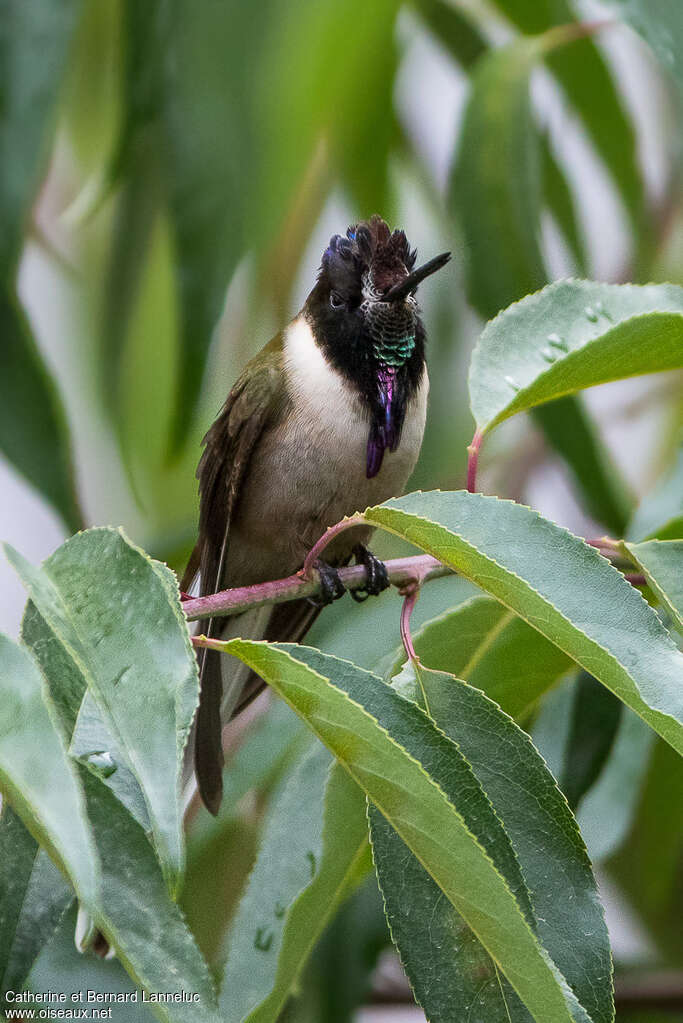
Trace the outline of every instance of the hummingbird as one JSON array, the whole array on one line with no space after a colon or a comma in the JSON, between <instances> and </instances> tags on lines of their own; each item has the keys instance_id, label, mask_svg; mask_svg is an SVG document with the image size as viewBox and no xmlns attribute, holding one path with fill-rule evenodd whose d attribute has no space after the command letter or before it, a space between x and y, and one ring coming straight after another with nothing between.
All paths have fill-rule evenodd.
<instances>
[{"instance_id":1,"label":"hummingbird","mask_svg":"<svg viewBox=\"0 0 683 1023\"><path fill-rule=\"evenodd\" d=\"M332 237L322 257L316 282L298 315L247 364L206 437L197 471L200 499L198 538L180 587L189 591L198 573L200 595L281 578L299 571L309 550L331 524L401 493L416 464L424 432L429 384L425 360L425 332L415 295L419 283L445 265L451 253L443 253L416 269L416 255L402 230L392 230L377 214ZM372 529L362 525L339 534L325 550L325 561L316 563L323 595L315 601L304 599L247 610L236 616L208 621L205 634L224 639L235 637L299 642L324 606L345 593L337 569L354 558L368 569L365 590L351 595L360 600L389 586L385 567L367 548ZM194 736L194 765L200 797L210 812L217 814L222 796L222 725L242 710L265 685L247 666L205 648L199 652L200 697Z\"/></svg>"}]
</instances>

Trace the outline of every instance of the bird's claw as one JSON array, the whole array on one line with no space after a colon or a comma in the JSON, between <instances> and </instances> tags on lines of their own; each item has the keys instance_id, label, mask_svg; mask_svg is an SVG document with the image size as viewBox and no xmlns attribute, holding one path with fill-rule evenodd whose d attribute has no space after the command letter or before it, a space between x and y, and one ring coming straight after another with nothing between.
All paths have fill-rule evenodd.
<instances>
[{"instance_id":1,"label":"bird's claw","mask_svg":"<svg viewBox=\"0 0 683 1023\"><path fill-rule=\"evenodd\" d=\"M369 596L376 596L390 586L386 565L380 560L364 545L359 543L352 550L357 564L362 565L366 568L367 576L367 583L361 588L350 591L352 598L357 602L363 602Z\"/></svg>"},{"instance_id":2,"label":"bird's claw","mask_svg":"<svg viewBox=\"0 0 683 1023\"><path fill-rule=\"evenodd\" d=\"M327 606L343 596L346 591L344 586L339 576L338 570L324 561L318 560L314 566L318 574L320 581L321 590L320 595L308 599L315 607L323 607Z\"/></svg>"}]
</instances>

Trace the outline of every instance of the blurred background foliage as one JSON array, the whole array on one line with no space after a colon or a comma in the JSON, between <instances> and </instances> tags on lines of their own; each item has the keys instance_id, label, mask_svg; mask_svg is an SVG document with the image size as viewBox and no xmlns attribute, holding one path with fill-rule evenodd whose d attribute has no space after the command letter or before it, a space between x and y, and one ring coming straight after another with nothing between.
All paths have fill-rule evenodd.
<instances>
[{"instance_id":1,"label":"blurred background foliage","mask_svg":"<svg viewBox=\"0 0 683 1023\"><path fill-rule=\"evenodd\" d=\"M82 524L118 523L149 552L180 570L194 541L197 507L195 472L202 438L242 365L301 307L330 234L375 211L404 228L424 258L450 247L456 259L422 291L432 388L427 436L411 488L461 487L472 426L465 378L470 350L485 318L551 279L575 275L614 281L683 281L680 102L683 91L683 11L674 0L575 0L262 0L258 7L235 0L0 0L0 434L3 536L39 559ZM590 678L565 682L543 703L533 735L570 794L606 888L618 966L674 967L682 955L683 832L671 824L670 806L682 806L683 776L672 752L608 704L596 707ZM486 446L480 476L482 490L529 503L580 534L643 535L643 522L680 519L683 487L677 454L683 415L680 378L670 374L602 387L581 398L566 398L504 425ZM305 739L297 723L281 711L242 728L221 815L214 824L201 813L192 825L185 911L212 961L220 961L224 932L254 855L265 806ZM361 887L317 948L294 1019L342 1019L367 994L368 974L388 940L374 884ZM397 642L397 597L387 597L361 612L339 605L321 618L311 642L371 667ZM75 961L64 926L36 968L46 988L56 972L106 969ZM422 620L475 591L459 579L430 584L420 604ZM17 629L22 599L3 568L2 626ZM396 552L395 543L380 539L380 553Z\"/></svg>"}]
</instances>

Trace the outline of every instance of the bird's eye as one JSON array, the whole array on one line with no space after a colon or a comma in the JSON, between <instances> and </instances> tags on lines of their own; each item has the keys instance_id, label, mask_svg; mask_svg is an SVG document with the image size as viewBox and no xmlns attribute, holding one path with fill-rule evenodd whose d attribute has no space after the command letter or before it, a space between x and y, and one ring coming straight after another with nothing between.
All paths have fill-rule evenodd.
<instances>
[{"instance_id":1,"label":"bird's eye","mask_svg":"<svg viewBox=\"0 0 683 1023\"><path fill-rule=\"evenodd\" d=\"M330 304L333 309L338 309L344 305L344 301L342 297L336 292L332 291L330 294Z\"/></svg>"}]
</instances>

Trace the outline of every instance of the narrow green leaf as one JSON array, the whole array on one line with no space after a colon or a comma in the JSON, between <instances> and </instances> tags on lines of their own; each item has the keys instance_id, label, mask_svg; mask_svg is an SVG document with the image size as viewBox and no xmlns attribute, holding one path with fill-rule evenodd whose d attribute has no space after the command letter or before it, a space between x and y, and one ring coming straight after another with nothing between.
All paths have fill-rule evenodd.
<instances>
[{"instance_id":1,"label":"narrow green leaf","mask_svg":"<svg viewBox=\"0 0 683 1023\"><path fill-rule=\"evenodd\" d=\"M647 41L664 69L672 75L680 96L683 100L683 13L676 0L612 0L612 9L620 13Z\"/></svg>"},{"instance_id":2,"label":"narrow green leaf","mask_svg":"<svg viewBox=\"0 0 683 1023\"><path fill-rule=\"evenodd\" d=\"M479 430L486 431L510 416L553 399L598 384L635 375L677 368L683 366L683 288L672 285L610 285L584 281L561 281L523 299L497 316L484 330L473 353L469 381L471 406Z\"/></svg>"},{"instance_id":3,"label":"narrow green leaf","mask_svg":"<svg viewBox=\"0 0 683 1023\"><path fill-rule=\"evenodd\" d=\"M149 814L144 796L137 779L129 767L111 731L106 724L91 692L86 690L70 740L69 754L75 759L90 767L130 813L147 832L150 827ZM57 682L54 666L48 665L45 670L53 682Z\"/></svg>"},{"instance_id":4,"label":"narrow green leaf","mask_svg":"<svg viewBox=\"0 0 683 1023\"><path fill-rule=\"evenodd\" d=\"M153 1023L157 1018L150 1004L142 1004L142 994L117 959L103 960L94 955L84 955L75 947L74 936L77 919L77 908L75 904L71 911L65 914L60 924L43 949L28 979L26 988L33 992L83 992L84 1002L88 991L113 994L129 994L134 997L137 990L137 1002L120 1002L113 1006L112 1018L118 1023ZM65 1007L54 998L42 1005L57 1010Z\"/></svg>"},{"instance_id":5,"label":"narrow green leaf","mask_svg":"<svg viewBox=\"0 0 683 1023\"><path fill-rule=\"evenodd\" d=\"M675 748L683 753L683 655L677 650L658 617L641 596L593 547L526 507L478 494L436 491L429 493L418 492L367 510L366 519L409 540L481 586L553 642L617 695Z\"/></svg>"},{"instance_id":6,"label":"narrow green leaf","mask_svg":"<svg viewBox=\"0 0 683 1023\"><path fill-rule=\"evenodd\" d=\"M628 550L644 573L649 584L679 627L683 629L683 540L651 540L640 544L625 543L624 547Z\"/></svg>"},{"instance_id":7,"label":"narrow green leaf","mask_svg":"<svg viewBox=\"0 0 683 1023\"><path fill-rule=\"evenodd\" d=\"M611 692L601 685L586 672L580 672L574 688L574 698L571 721L560 785L573 811L595 782L610 756L622 715L623 705Z\"/></svg>"},{"instance_id":8,"label":"narrow green leaf","mask_svg":"<svg viewBox=\"0 0 683 1023\"><path fill-rule=\"evenodd\" d=\"M81 8L81 0L64 0L56 4L48 0L4 0L0 22L0 150L3 154L3 173L0 182L0 280L7 284L14 273L20 252L25 223L44 168L54 125L60 85L66 69L70 45Z\"/></svg>"},{"instance_id":9,"label":"narrow green leaf","mask_svg":"<svg viewBox=\"0 0 683 1023\"><path fill-rule=\"evenodd\" d=\"M470 16L464 11L453 6L445 0L413 0L413 5L428 27L443 45L465 69L470 69L474 64L488 49L488 43Z\"/></svg>"},{"instance_id":10,"label":"narrow green leaf","mask_svg":"<svg viewBox=\"0 0 683 1023\"><path fill-rule=\"evenodd\" d=\"M50 714L49 698L44 681L35 663L25 649L0 634L0 787L22 822L70 878L81 898L90 903L96 900L99 882L96 856L89 831L81 787L66 752L64 741Z\"/></svg>"},{"instance_id":11,"label":"narrow green leaf","mask_svg":"<svg viewBox=\"0 0 683 1023\"><path fill-rule=\"evenodd\" d=\"M681 908L683 893L681 870L681 857L683 853L683 814L671 810L683 806L683 759L664 743L658 741L654 746L648 767L637 794L637 806L632 818L627 839L622 849L609 863L610 872L647 929L647 933L653 936L663 958L678 965L683 959L683 930L681 926Z\"/></svg>"},{"instance_id":12,"label":"narrow green leaf","mask_svg":"<svg viewBox=\"0 0 683 1023\"><path fill-rule=\"evenodd\" d=\"M488 48L488 43L467 13L452 6L445 0L413 0L414 6L426 24L440 42L464 70L470 72ZM566 178L551 149L548 138L545 134L541 139L543 195L575 259L580 273L587 273L587 257L583 235L577 220L574 199Z\"/></svg>"},{"instance_id":13,"label":"narrow green leaf","mask_svg":"<svg viewBox=\"0 0 683 1023\"><path fill-rule=\"evenodd\" d=\"M228 958L222 984L221 1008L228 1023L277 1021L317 940L341 902L361 876L358 868L369 848L364 797L356 785L337 765L330 770L330 756L318 743L289 778L273 806L250 882L232 925Z\"/></svg>"},{"instance_id":14,"label":"narrow green leaf","mask_svg":"<svg viewBox=\"0 0 683 1023\"><path fill-rule=\"evenodd\" d=\"M303 718L346 768L407 844L479 938L538 1021L571 1020L576 1004L564 981L537 942L517 899L527 902L524 887L515 886L516 898L489 855L493 855L508 877L518 873L517 863L506 847L505 835L462 755L418 707L402 698L376 676L338 659L307 647L232 640L221 647L253 667Z\"/></svg>"},{"instance_id":15,"label":"narrow green leaf","mask_svg":"<svg viewBox=\"0 0 683 1023\"><path fill-rule=\"evenodd\" d=\"M82 519L76 496L68 426L64 410L54 382L44 364L29 327L11 286L0 281L0 329L2 336L0 347L0 451L15 465L18 470L57 510L70 530L81 529Z\"/></svg>"},{"instance_id":16,"label":"narrow green leaf","mask_svg":"<svg viewBox=\"0 0 683 1023\"><path fill-rule=\"evenodd\" d=\"M593 420L579 396L566 395L531 409L531 414L535 422L541 429L547 442L565 461L573 476L587 510L594 518L617 536L623 535L632 507L632 496L609 451L603 442Z\"/></svg>"},{"instance_id":17,"label":"narrow green leaf","mask_svg":"<svg viewBox=\"0 0 683 1023\"><path fill-rule=\"evenodd\" d=\"M541 174L538 132L533 120L529 95L529 74L543 51L538 40L522 39L502 49L490 52L481 58L472 77L472 87L464 115L457 160L451 184L450 200L461 224L467 249L467 287L469 300L483 316L490 317L523 295L542 287L547 278L540 246Z\"/></svg>"},{"instance_id":18,"label":"narrow green leaf","mask_svg":"<svg viewBox=\"0 0 683 1023\"><path fill-rule=\"evenodd\" d=\"M656 738L651 729L635 714L624 708L617 733L613 741L609 758L597 780L581 801L577 815L581 832L592 860L598 862L610 857L619 849L631 829ZM666 748L676 757L670 747Z\"/></svg>"},{"instance_id":19,"label":"narrow green leaf","mask_svg":"<svg viewBox=\"0 0 683 1023\"><path fill-rule=\"evenodd\" d=\"M500 818L517 855L537 921L537 935L592 1020L608 1023L613 1017L609 939L588 857L575 821L561 792L528 736L485 695L450 674L419 668L412 676L414 697L424 703L438 726L454 741L466 758ZM434 884L412 856L410 862L403 853L397 873L394 841L381 854L375 844L375 814L372 835L378 873L390 913L391 928L405 961L417 957L414 972L408 971L430 1020L463 1018L476 1007L480 1018L504 1018L507 1010L517 1018L527 1016L500 984L492 963L485 961L467 941L456 913L444 900L434 906ZM458 956L458 970L448 969L448 962L455 952Z\"/></svg>"},{"instance_id":20,"label":"narrow green leaf","mask_svg":"<svg viewBox=\"0 0 683 1023\"><path fill-rule=\"evenodd\" d=\"M112 945L131 977L149 992L165 992L187 997L178 1001L154 1004L154 1009L160 1018L168 1023L184 1023L187 1019L203 1023L217 1023L216 998L208 968L177 906L171 899L153 849L144 831L105 785L86 766L81 765L80 774L86 797L88 814L96 840L102 868L102 891L98 905L90 908L98 926Z\"/></svg>"},{"instance_id":21,"label":"narrow green leaf","mask_svg":"<svg viewBox=\"0 0 683 1023\"><path fill-rule=\"evenodd\" d=\"M638 163L635 132L608 65L594 41L589 38L580 38L548 54L547 64L564 91L568 101L575 109L593 144L615 182L636 231L642 227L643 200L643 184ZM567 0L494 0L495 5L524 33L534 35L546 32L554 27L567 25L575 21L576 14L573 5Z\"/></svg>"},{"instance_id":22,"label":"narrow green leaf","mask_svg":"<svg viewBox=\"0 0 683 1023\"><path fill-rule=\"evenodd\" d=\"M674 463L657 482L652 490L643 497L630 522L627 535L630 540L637 541L656 539L664 540L683 539L683 444L681 444Z\"/></svg>"},{"instance_id":23,"label":"narrow green leaf","mask_svg":"<svg viewBox=\"0 0 683 1023\"><path fill-rule=\"evenodd\" d=\"M544 197L553 216L575 261L578 272L582 275L588 275L588 258L585 239L577 214L575 199L566 177L552 150L548 137L544 135L541 141L543 185Z\"/></svg>"},{"instance_id":24,"label":"narrow green leaf","mask_svg":"<svg viewBox=\"0 0 683 1023\"><path fill-rule=\"evenodd\" d=\"M561 650L496 600L486 596L477 596L427 622L413 636L415 649L422 663L428 668L452 674L483 691L513 717L518 717L529 709L541 695L572 667L572 661ZM390 675L395 675L406 660L402 648L394 657Z\"/></svg>"},{"instance_id":25,"label":"narrow green leaf","mask_svg":"<svg viewBox=\"0 0 683 1023\"><path fill-rule=\"evenodd\" d=\"M183 864L182 814L179 793L183 754L198 694L196 661L178 600L170 597L177 584L169 569L153 561L115 529L99 528L77 535L63 545L41 568L34 568L16 552L8 550L8 556L29 590L31 599L57 641L85 679L106 724L143 791L160 859L171 884L175 885Z\"/></svg>"},{"instance_id":26,"label":"narrow green leaf","mask_svg":"<svg viewBox=\"0 0 683 1023\"><path fill-rule=\"evenodd\" d=\"M7 990L17 991L21 989L43 945L56 928L62 916L74 898L72 889L45 852L41 849L8 804L3 804L0 816L0 1008L4 1007L2 999Z\"/></svg>"}]
</instances>

